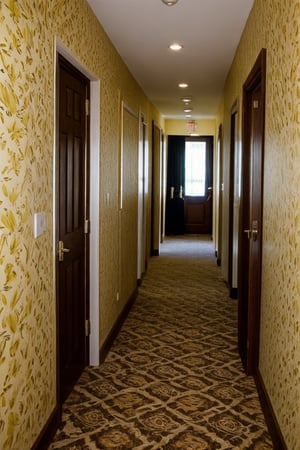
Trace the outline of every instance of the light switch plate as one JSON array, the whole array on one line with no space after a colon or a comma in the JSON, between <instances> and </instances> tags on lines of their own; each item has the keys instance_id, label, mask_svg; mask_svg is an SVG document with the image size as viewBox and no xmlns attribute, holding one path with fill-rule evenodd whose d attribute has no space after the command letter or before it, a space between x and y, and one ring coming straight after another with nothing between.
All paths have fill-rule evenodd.
<instances>
[{"instance_id":1,"label":"light switch plate","mask_svg":"<svg viewBox=\"0 0 300 450\"><path fill-rule=\"evenodd\" d=\"M45 232L46 228L46 217L44 212L39 212L34 214L34 238L36 238L43 234Z\"/></svg>"}]
</instances>

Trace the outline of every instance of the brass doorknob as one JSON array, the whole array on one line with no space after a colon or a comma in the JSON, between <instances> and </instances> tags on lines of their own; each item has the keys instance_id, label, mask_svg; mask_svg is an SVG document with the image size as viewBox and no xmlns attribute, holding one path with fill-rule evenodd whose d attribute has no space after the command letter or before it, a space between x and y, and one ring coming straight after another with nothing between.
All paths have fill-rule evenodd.
<instances>
[{"instance_id":1,"label":"brass doorknob","mask_svg":"<svg viewBox=\"0 0 300 450\"><path fill-rule=\"evenodd\" d=\"M64 261L64 253L66 253L70 252L70 249L64 247L64 243L63 241L59 241L58 244L58 258L60 262L63 261Z\"/></svg>"},{"instance_id":2,"label":"brass doorknob","mask_svg":"<svg viewBox=\"0 0 300 450\"><path fill-rule=\"evenodd\" d=\"M256 241L258 237L258 230L256 229L247 229L243 230L247 235L248 239L253 239L253 241Z\"/></svg>"},{"instance_id":3,"label":"brass doorknob","mask_svg":"<svg viewBox=\"0 0 300 450\"><path fill-rule=\"evenodd\" d=\"M252 231L251 229L246 229L242 231L245 231L243 232L247 234L248 239L252 238L251 237Z\"/></svg>"}]
</instances>

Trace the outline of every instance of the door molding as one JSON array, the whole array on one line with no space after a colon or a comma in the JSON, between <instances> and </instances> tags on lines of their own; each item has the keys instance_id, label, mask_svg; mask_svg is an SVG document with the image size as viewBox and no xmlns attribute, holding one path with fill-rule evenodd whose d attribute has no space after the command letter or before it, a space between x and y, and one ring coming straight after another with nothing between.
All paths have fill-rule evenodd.
<instances>
[{"instance_id":1,"label":"door molding","mask_svg":"<svg viewBox=\"0 0 300 450\"><path fill-rule=\"evenodd\" d=\"M240 183L241 179L241 174L240 141L240 137L238 133L239 109L238 104L238 100L235 100L231 110L230 143L230 156L229 169L230 173L229 178L229 228L228 251L228 285L231 298L236 299L238 292L237 276L238 266L238 252L239 220Z\"/></svg>"},{"instance_id":2,"label":"door molding","mask_svg":"<svg viewBox=\"0 0 300 450\"><path fill-rule=\"evenodd\" d=\"M151 256L158 256L160 252L161 236L161 215L162 211L161 198L161 188L162 190L161 181L162 177L161 172L161 160L162 156L161 139L162 131L159 125L154 121L152 121L152 188L152 207L151 236Z\"/></svg>"},{"instance_id":3,"label":"door molding","mask_svg":"<svg viewBox=\"0 0 300 450\"><path fill-rule=\"evenodd\" d=\"M145 116L143 112L139 110L139 138L138 161L138 253L137 276L139 284L145 271L146 240L146 225L145 221L146 217L145 213L146 207L146 185L145 187L146 179L145 175L146 165L146 129Z\"/></svg>"},{"instance_id":4,"label":"door molding","mask_svg":"<svg viewBox=\"0 0 300 450\"><path fill-rule=\"evenodd\" d=\"M83 65L60 39L56 36L54 46L54 69L56 75L58 68L58 54L60 54L77 69L85 75L90 81L90 182L89 186L90 194L90 241L94 244L90 245L89 254L89 295L90 317L89 362L90 365L99 365L100 311L99 261L100 255L99 249L100 233L99 225L100 221L100 207L99 203L100 189L100 80ZM57 198L56 194L57 178L56 170L57 164L57 142L55 137L53 156L54 154L53 169L53 244L54 286L57 286L56 273L56 245L58 238L58 230L56 229L57 215ZM55 75L54 104L54 129L58 130L57 97L57 81Z\"/></svg>"},{"instance_id":5,"label":"door molding","mask_svg":"<svg viewBox=\"0 0 300 450\"><path fill-rule=\"evenodd\" d=\"M218 128L217 145L217 152L216 165L217 169L216 190L216 227L216 251L215 255L217 258L217 265L221 267L222 259L222 239L223 225L222 227L223 219L223 128L221 123Z\"/></svg>"}]
</instances>

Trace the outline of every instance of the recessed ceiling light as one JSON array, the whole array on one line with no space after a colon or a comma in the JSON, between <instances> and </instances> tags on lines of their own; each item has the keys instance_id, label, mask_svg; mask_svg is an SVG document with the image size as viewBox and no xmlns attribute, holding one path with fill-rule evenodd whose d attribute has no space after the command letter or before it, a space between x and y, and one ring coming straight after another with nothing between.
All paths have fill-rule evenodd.
<instances>
[{"instance_id":1,"label":"recessed ceiling light","mask_svg":"<svg viewBox=\"0 0 300 450\"><path fill-rule=\"evenodd\" d=\"M187 118L191 118L193 116L190 114L186 114L185 117Z\"/></svg>"},{"instance_id":2,"label":"recessed ceiling light","mask_svg":"<svg viewBox=\"0 0 300 450\"><path fill-rule=\"evenodd\" d=\"M188 113L192 112L192 108L188 108L184 109L185 114L186 113Z\"/></svg>"},{"instance_id":3,"label":"recessed ceiling light","mask_svg":"<svg viewBox=\"0 0 300 450\"><path fill-rule=\"evenodd\" d=\"M184 97L180 99L182 100L181 101L185 104L189 104L192 100L192 98L190 97Z\"/></svg>"},{"instance_id":4,"label":"recessed ceiling light","mask_svg":"<svg viewBox=\"0 0 300 450\"><path fill-rule=\"evenodd\" d=\"M181 83L177 85L181 88L187 88L188 86L188 84L186 83Z\"/></svg>"},{"instance_id":5,"label":"recessed ceiling light","mask_svg":"<svg viewBox=\"0 0 300 450\"><path fill-rule=\"evenodd\" d=\"M170 49L174 51L178 51L182 49L184 47L180 44L178 43L173 43L169 45L169 49Z\"/></svg>"},{"instance_id":6,"label":"recessed ceiling light","mask_svg":"<svg viewBox=\"0 0 300 450\"><path fill-rule=\"evenodd\" d=\"M172 6L176 4L178 0L162 0L163 3L169 6Z\"/></svg>"}]
</instances>

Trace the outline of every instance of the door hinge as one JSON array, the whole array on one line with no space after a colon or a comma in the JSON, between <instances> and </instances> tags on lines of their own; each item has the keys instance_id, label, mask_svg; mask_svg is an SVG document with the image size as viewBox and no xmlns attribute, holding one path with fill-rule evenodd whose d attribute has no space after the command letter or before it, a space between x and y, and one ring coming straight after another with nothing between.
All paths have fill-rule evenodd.
<instances>
[{"instance_id":1,"label":"door hinge","mask_svg":"<svg viewBox=\"0 0 300 450\"><path fill-rule=\"evenodd\" d=\"M86 116L89 116L90 112L90 104L89 99L86 99L85 102L85 106Z\"/></svg>"},{"instance_id":2,"label":"door hinge","mask_svg":"<svg viewBox=\"0 0 300 450\"><path fill-rule=\"evenodd\" d=\"M85 219L84 226L84 234L89 234L90 230L90 221L87 219Z\"/></svg>"},{"instance_id":3,"label":"door hinge","mask_svg":"<svg viewBox=\"0 0 300 450\"><path fill-rule=\"evenodd\" d=\"M85 335L86 337L90 335L90 320L86 319L85 322Z\"/></svg>"},{"instance_id":4,"label":"door hinge","mask_svg":"<svg viewBox=\"0 0 300 450\"><path fill-rule=\"evenodd\" d=\"M258 100L254 100L253 103L253 107L254 109L258 109L259 107L259 101Z\"/></svg>"}]
</instances>

